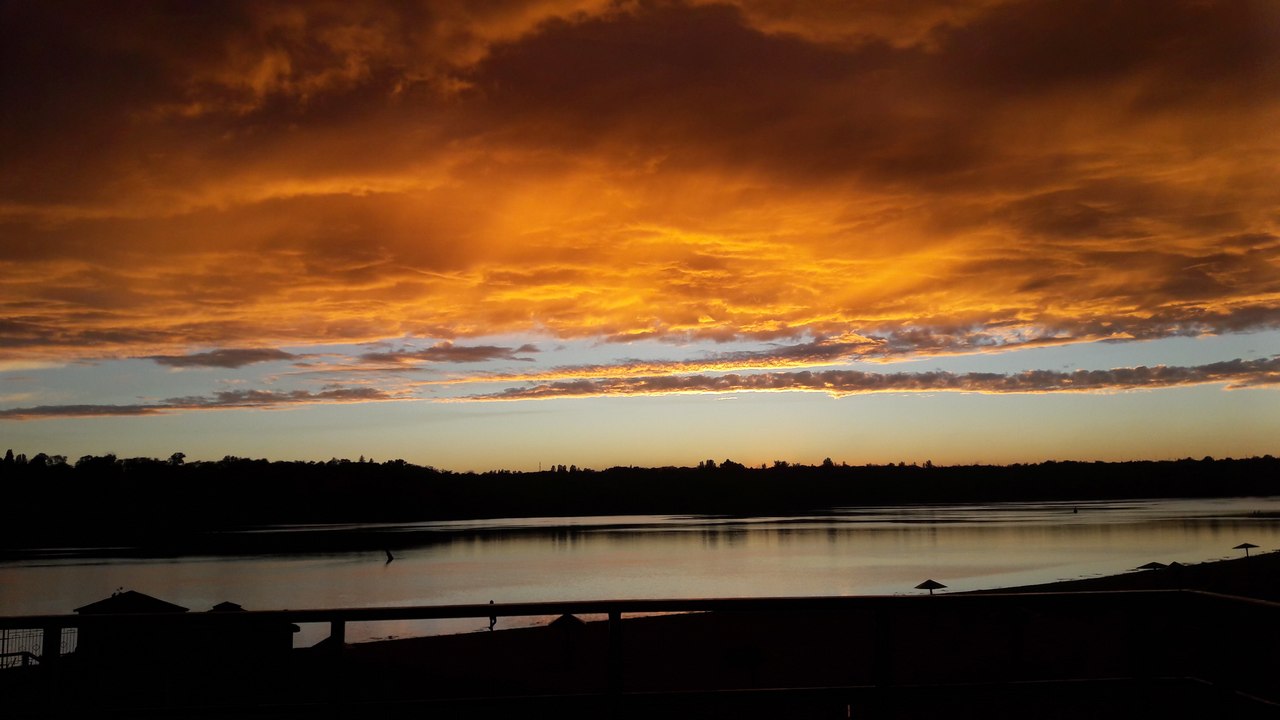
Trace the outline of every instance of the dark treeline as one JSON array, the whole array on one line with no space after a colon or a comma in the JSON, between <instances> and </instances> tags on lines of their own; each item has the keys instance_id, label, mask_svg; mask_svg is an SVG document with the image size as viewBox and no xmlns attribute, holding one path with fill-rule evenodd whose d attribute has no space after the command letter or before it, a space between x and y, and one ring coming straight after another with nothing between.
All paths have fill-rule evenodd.
<instances>
[{"instance_id":1,"label":"dark treeline","mask_svg":"<svg viewBox=\"0 0 1280 720\"><path fill-rule=\"evenodd\" d=\"M180 452L167 459L85 456L74 462L42 454L29 458L9 452L0 463L5 512L0 531L0 548L11 549L48 544L156 543L185 534L286 523L385 522L448 519L625 514L786 514L854 506L890 504L1280 495L1280 461L1271 456L1245 459L1114 462L1050 462L1001 466L866 465L849 466L828 461L812 466L777 461L772 466L751 468L729 461L703 461L696 467L618 467L597 471L561 466L542 472L455 473L395 460L380 463L334 459L327 462L275 461L229 457L216 461L186 462Z\"/></svg>"}]
</instances>

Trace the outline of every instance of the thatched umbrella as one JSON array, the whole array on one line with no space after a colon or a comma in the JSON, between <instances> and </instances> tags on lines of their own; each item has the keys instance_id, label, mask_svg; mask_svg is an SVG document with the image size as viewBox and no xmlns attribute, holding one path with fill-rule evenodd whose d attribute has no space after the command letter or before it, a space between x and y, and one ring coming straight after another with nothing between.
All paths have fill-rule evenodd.
<instances>
[{"instance_id":1,"label":"thatched umbrella","mask_svg":"<svg viewBox=\"0 0 1280 720\"><path fill-rule=\"evenodd\" d=\"M1256 545L1251 543L1246 542L1241 544L1234 547L1233 549L1241 549L1245 550L1246 557L1249 557L1249 549L1254 548L1260 547Z\"/></svg>"},{"instance_id":2,"label":"thatched umbrella","mask_svg":"<svg viewBox=\"0 0 1280 720\"><path fill-rule=\"evenodd\" d=\"M1137 567L1136 570L1144 570L1163 569L1169 566L1165 565L1165 564L1154 561Z\"/></svg>"},{"instance_id":3,"label":"thatched umbrella","mask_svg":"<svg viewBox=\"0 0 1280 720\"><path fill-rule=\"evenodd\" d=\"M935 589L943 589L948 587L931 579L928 579L916 586L916 589L927 589L932 596Z\"/></svg>"}]
</instances>

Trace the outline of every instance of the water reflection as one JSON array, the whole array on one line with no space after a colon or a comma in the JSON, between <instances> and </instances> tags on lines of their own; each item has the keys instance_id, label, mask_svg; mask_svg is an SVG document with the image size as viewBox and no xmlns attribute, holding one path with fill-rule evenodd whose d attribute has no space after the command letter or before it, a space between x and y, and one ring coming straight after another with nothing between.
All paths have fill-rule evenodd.
<instances>
[{"instance_id":1,"label":"water reflection","mask_svg":"<svg viewBox=\"0 0 1280 720\"><path fill-rule=\"evenodd\" d=\"M318 537L325 552L292 550L251 555L209 555L178 558L130 557L126 550L45 553L0 564L0 614L58 613L100 599L122 585L190 608L205 608L227 600L251 609L375 606L657 597L848 595L905 593L928 576L942 581L953 591L1019 585L1126 571L1150 561L1192 563L1231 555L1230 547L1248 540L1268 551L1280 546L1280 497L1238 499L856 508L798 517L721 517L639 516L596 518L549 518L431 523L264 528L242 534L267 548L283 535L291 548L308 547L304 539ZM464 632L488 628L486 619L347 628L351 640L441 632ZM331 550L345 535L361 539L353 550ZM323 637L323 631L304 628L300 643ZM384 548L395 549L396 562L386 564Z\"/></svg>"}]
</instances>

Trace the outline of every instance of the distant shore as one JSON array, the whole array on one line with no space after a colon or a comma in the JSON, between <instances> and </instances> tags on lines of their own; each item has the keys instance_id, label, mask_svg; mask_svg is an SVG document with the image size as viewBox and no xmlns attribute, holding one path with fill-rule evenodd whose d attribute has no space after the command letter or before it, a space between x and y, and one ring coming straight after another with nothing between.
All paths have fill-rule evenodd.
<instances>
[{"instance_id":1,"label":"distant shore","mask_svg":"<svg viewBox=\"0 0 1280 720\"><path fill-rule=\"evenodd\" d=\"M258 552L318 545L365 543L375 551L385 539L369 533L326 537L280 533L273 537L257 531L283 525L369 524L506 518L653 515L767 516L824 513L833 509L895 505L1082 502L1096 500L1246 497L1280 496L1280 459L1274 457L1126 462L1056 462L994 466L874 465L852 466L830 462L809 466L777 461L771 466L747 467L731 460L702 462L696 467L615 467L597 471L573 467L537 472L454 473L397 461L308 463L228 458L215 462L84 456L75 462L39 455L27 460L0 463L0 478L12 508L57 508L57 513L17 512L0 524L0 553L39 548L129 547L138 551L171 554ZM251 538L235 537L236 530L255 530Z\"/></svg>"}]
</instances>

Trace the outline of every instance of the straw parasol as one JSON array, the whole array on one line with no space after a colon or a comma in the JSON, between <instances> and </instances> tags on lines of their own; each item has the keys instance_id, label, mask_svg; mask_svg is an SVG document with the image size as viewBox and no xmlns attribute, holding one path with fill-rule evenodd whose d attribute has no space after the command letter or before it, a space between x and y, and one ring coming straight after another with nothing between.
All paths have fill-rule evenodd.
<instances>
[{"instance_id":1,"label":"straw parasol","mask_svg":"<svg viewBox=\"0 0 1280 720\"><path fill-rule=\"evenodd\" d=\"M943 589L948 587L931 579L928 579L916 586L916 589L927 589L932 596L935 589Z\"/></svg>"},{"instance_id":2,"label":"straw parasol","mask_svg":"<svg viewBox=\"0 0 1280 720\"><path fill-rule=\"evenodd\" d=\"M1251 543L1246 542L1241 544L1234 547L1233 549L1241 549L1245 550L1246 557L1249 557L1249 549L1260 547L1256 545Z\"/></svg>"}]
</instances>

